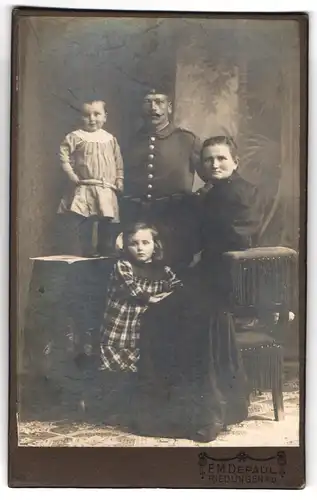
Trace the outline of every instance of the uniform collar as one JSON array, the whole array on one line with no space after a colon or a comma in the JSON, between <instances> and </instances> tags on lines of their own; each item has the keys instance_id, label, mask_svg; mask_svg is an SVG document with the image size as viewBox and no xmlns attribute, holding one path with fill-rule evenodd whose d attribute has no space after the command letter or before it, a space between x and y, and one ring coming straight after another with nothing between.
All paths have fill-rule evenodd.
<instances>
[{"instance_id":1,"label":"uniform collar","mask_svg":"<svg viewBox=\"0 0 317 500\"><path fill-rule=\"evenodd\" d=\"M150 130L145 127L142 127L141 132L146 135L148 136L152 135L159 138L163 138L167 137L172 134L175 129L175 127L173 123L169 123L168 125L159 131L158 132L154 132L148 131Z\"/></svg>"},{"instance_id":2,"label":"uniform collar","mask_svg":"<svg viewBox=\"0 0 317 500\"><path fill-rule=\"evenodd\" d=\"M170 123L168 125L159 131L154 134L155 135L160 138L163 138L169 136L175 129L175 128L174 124Z\"/></svg>"}]
</instances>

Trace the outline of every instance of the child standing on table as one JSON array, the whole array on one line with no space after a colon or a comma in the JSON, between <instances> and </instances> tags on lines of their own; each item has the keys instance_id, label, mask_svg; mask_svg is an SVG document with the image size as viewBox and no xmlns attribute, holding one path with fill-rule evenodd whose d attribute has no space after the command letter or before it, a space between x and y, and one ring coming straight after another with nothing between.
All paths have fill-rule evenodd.
<instances>
[{"instance_id":1,"label":"child standing on table","mask_svg":"<svg viewBox=\"0 0 317 500\"><path fill-rule=\"evenodd\" d=\"M103 129L107 119L106 103L98 100L85 102L82 107L82 119L83 127L69 133L65 138L60 147L60 158L62 167L68 178L69 184L59 206L58 213L71 215L74 223L78 230L82 256L112 255L114 248L115 228L119 222L118 196L123 190L123 162L119 145L116 138L111 134ZM94 221L98 223L98 240L97 249L92 247Z\"/></svg>"}]
</instances>

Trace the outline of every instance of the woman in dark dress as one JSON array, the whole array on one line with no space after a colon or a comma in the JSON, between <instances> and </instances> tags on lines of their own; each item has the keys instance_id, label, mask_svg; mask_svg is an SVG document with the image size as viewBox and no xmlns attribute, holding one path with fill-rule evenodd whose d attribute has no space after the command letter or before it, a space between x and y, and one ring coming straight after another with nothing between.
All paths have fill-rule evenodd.
<instances>
[{"instance_id":1,"label":"woman in dark dress","mask_svg":"<svg viewBox=\"0 0 317 500\"><path fill-rule=\"evenodd\" d=\"M259 222L254 207L257 194L255 188L239 176L237 169L238 163L235 144L232 139L225 137L216 137L205 141L202 151L202 162L208 182L197 198L201 233L201 261L192 270L183 287L152 308L144 315L142 327L146 333L141 337L138 376L141 397L137 403L139 415L138 422L139 430L146 434L188 438L198 441L209 442L216 438L225 426L245 420L248 413L248 397L242 365L236 343L234 326L228 303L229 279L222 261L222 252L250 247Z\"/></svg>"},{"instance_id":2,"label":"woman in dark dress","mask_svg":"<svg viewBox=\"0 0 317 500\"><path fill-rule=\"evenodd\" d=\"M255 240L260 224L260 219L257 208L257 189L237 173L238 163L237 147L233 139L225 136L218 136L207 139L203 145L201 155L203 168L208 182L200 192L201 236L201 259L196 269L200 290L197 308L201 310L201 315L207 323L208 317L209 374L216 374L216 387L221 395L222 407L221 419L225 426L245 420L248 413L249 395L246 388L244 371L236 342L234 323L229 304L230 284L229 270L223 259L224 252L243 250L256 245ZM202 432L207 441L213 434L211 423Z\"/></svg>"}]
</instances>

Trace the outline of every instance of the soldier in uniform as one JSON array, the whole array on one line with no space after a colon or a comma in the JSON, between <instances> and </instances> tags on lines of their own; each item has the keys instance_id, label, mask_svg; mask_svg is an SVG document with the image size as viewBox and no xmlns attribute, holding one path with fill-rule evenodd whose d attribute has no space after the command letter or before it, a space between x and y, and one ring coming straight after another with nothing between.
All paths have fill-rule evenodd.
<instances>
[{"instance_id":1,"label":"soldier in uniform","mask_svg":"<svg viewBox=\"0 0 317 500\"><path fill-rule=\"evenodd\" d=\"M122 223L126 225L137 220L144 220L157 226L159 231L162 236L166 262L180 272L188 266L196 250L196 236L197 228L192 191L195 171L200 175L200 154L201 144L197 137L190 131L174 126L170 119L172 114L172 104L166 93L152 89L144 97L143 106L144 126L138 131L129 148L125 157L125 189L121 207Z\"/></svg>"}]
</instances>

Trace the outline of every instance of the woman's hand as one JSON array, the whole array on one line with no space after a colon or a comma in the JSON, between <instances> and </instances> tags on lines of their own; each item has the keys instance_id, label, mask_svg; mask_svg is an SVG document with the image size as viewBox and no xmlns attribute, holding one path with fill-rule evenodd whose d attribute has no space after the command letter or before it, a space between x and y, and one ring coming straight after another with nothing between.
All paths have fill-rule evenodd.
<instances>
[{"instance_id":1,"label":"woman's hand","mask_svg":"<svg viewBox=\"0 0 317 500\"><path fill-rule=\"evenodd\" d=\"M170 292L166 292L150 297L149 302L150 303L157 303L159 302L170 295L172 292L171 290Z\"/></svg>"}]
</instances>

